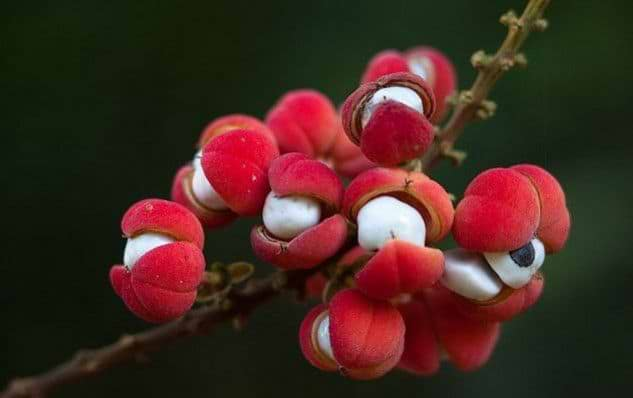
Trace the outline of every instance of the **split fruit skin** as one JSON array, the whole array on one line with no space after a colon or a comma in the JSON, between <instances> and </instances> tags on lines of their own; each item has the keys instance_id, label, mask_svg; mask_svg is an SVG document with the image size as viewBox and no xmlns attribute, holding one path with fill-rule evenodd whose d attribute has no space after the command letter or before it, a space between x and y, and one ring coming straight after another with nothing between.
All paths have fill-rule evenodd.
<instances>
[{"instance_id":1,"label":"split fruit skin","mask_svg":"<svg viewBox=\"0 0 633 398\"><path fill-rule=\"evenodd\" d=\"M229 224L241 215L252 215L263 204L262 191L267 189L267 180L259 178L266 172L269 163L279 155L275 135L263 122L252 116L241 114L230 114L213 120L205 127L197 143L201 158L204 158L207 147L212 146L212 153L207 156L207 161L212 167L219 162L220 166L217 170L209 172L214 181L210 181L208 176L204 176L210 184L217 192L227 205L227 209L213 209L201 202L196 196L193 189L194 168L192 164L184 165L177 173L172 183L171 196L172 200L186 207L195 214L205 228L218 228ZM232 186L223 176L234 177L246 184ZM231 157L230 162L223 165L222 161L226 159L222 154L224 150ZM258 157L256 151L263 155Z\"/></svg>"},{"instance_id":2,"label":"split fruit skin","mask_svg":"<svg viewBox=\"0 0 633 398\"><path fill-rule=\"evenodd\" d=\"M441 240L449 233L453 220L453 206L449 196L442 186L425 175L417 172L408 172L398 169L374 168L363 173L353 180L346 190L343 201L343 213L355 224L360 209L371 200L381 196L389 196L400 200L414 207L421 214L426 226L426 241L432 243ZM444 270L444 255L439 249L421 246L397 239L393 239L375 252L354 278L359 289L369 296L378 299L391 299L402 294L410 294L431 286L439 280Z\"/></svg>"},{"instance_id":3,"label":"split fruit skin","mask_svg":"<svg viewBox=\"0 0 633 398\"><path fill-rule=\"evenodd\" d=\"M122 231L126 237L133 238L146 233L156 233L170 237L174 242L157 247L145 253L131 268L121 265L114 265L110 271L110 281L114 290L121 298L130 311L143 320L153 323L163 323L178 318L188 311L195 301L198 287L201 281L206 263L202 251L204 236L202 227L195 215L179 204L159 199L149 199L137 203L128 210L122 219Z\"/></svg>"},{"instance_id":4,"label":"split fruit skin","mask_svg":"<svg viewBox=\"0 0 633 398\"><path fill-rule=\"evenodd\" d=\"M462 199L456 209L453 227L453 236L460 247L477 253L494 252L508 252L523 247L535 237L542 242L548 254L555 253L561 250L568 239L571 223L564 192L556 178L538 165L522 164L506 168L495 168L482 172L469 184ZM493 321L507 321L524 312L536 303L542 293L545 279L541 273L536 273L526 285L516 290L506 286L500 295L491 301L482 303L470 300L455 293L451 295L456 307L464 315L474 319Z\"/></svg>"},{"instance_id":5,"label":"split fruit skin","mask_svg":"<svg viewBox=\"0 0 633 398\"><path fill-rule=\"evenodd\" d=\"M346 289L336 294L328 305L319 305L309 312L301 325L299 338L302 351L307 360L316 367L325 371L337 371L353 379L365 380L379 378L395 367L399 361L404 347L405 326L402 317L396 308L389 302L371 299L354 289ZM331 348L332 358L323 350L316 335L319 326L317 322L322 320L326 314L329 318L329 327L327 331Z\"/></svg>"},{"instance_id":6,"label":"split fruit skin","mask_svg":"<svg viewBox=\"0 0 633 398\"><path fill-rule=\"evenodd\" d=\"M271 139L263 135L247 130L234 130L214 138L204 149L202 159L202 168L207 179L228 206L230 210L241 216L254 216L260 214L266 197L270 190L268 180L268 169L272 161L279 156L278 148Z\"/></svg>"},{"instance_id":7,"label":"split fruit skin","mask_svg":"<svg viewBox=\"0 0 633 398\"><path fill-rule=\"evenodd\" d=\"M339 212L343 194L343 185L336 173L323 163L301 153L288 153L280 157L273 162L269 171L269 179L272 192L281 197L292 196L308 197L317 201L321 206L323 215L322 219L315 225L288 240L279 238L266 229L265 225L256 225L251 231L251 244L255 254L261 259L285 270L296 269L307 269L316 266L337 253L347 240L348 232L348 224L345 218Z\"/></svg>"},{"instance_id":8,"label":"split fruit skin","mask_svg":"<svg viewBox=\"0 0 633 398\"><path fill-rule=\"evenodd\" d=\"M485 171L477 176L468 186L461 201L456 208L453 235L458 244L465 249L478 252L500 252L514 250L523 246L536 236L543 242L548 253L553 253L562 249L568 237L571 224L569 212L566 205L565 194L557 180L549 173L538 166L525 164L506 168L496 168Z\"/></svg>"},{"instance_id":9,"label":"split fruit skin","mask_svg":"<svg viewBox=\"0 0 633 398\"><path fill-rule=\"evenodd\" d=\"M418 76L410 73L397 73L383 76L374 81L363 84L347 98L342 108L342 121L344 130L352 142L359 145L364 155L371 161L382 166L393 166L418 157L425 153L433 141L435 133L433 126L429 120L434 114L436 107L436 101L432 90L426 81ZM418 97L420 109L415 109L404 103L392 98L378 103L372 111L368 120L363 120L367 104L382 90L398 88Z\"/></svg>"},{"instance_id":10,"label":"split fruit skin","mask_svg":"<svg viewBox=\"0 0 633 398\"><path fill-rule=\"evenodd\" d=\"M385 75L402 72L414 73L427 80L433 90L437 103L437 110L430 119L431 123L437 124L445 117L448 109L448 98L457 91L457 76L454 65L448 57L440 51L434 48L426 46L418 46L403 52L395 50L385 50L375 55L369 62L361 80L361 84L374 81Z\"/></svg>"}]
</instances>

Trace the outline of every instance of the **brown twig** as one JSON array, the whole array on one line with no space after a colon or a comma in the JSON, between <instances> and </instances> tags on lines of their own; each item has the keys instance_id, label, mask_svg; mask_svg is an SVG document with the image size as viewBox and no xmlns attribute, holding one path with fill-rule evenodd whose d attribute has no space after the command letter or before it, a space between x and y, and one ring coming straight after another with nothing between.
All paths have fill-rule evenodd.
<instances>
[{"instance_id":1,"label":"brown twig","mask_svg":"<svg viewBox=\"0 0 633 398\"><path fill-rule=\"evenodd\" d=\"M471 59L473 66L479 70L475 81L470 89L462 92L455 98L456 105L451 117L443 128L438 132L435 142L422 159L421 169L428 172L444 158L450 159L457 164L461 163L465 156L464 152L454 150L454 144L462 133L466 124L478 119L485 119L493 115L497 107L494 102L487 100L488 95L501 76L514 66L524 66L527 62L526 58L519 51L530 32L536 30L543 31L547 26L547 22L543 17L543 13L551 0L530 0L519 18L512 10L500 17L500 22L509 27L505 40L494 55L487 55L482 51L476 52Z\"/></svg>"},{"instance_id":2,"label":"brown twig","mask_svg":"<svg viewBox=\"0 0 633 398\"><path fill-rule=\"evenodd\" d=\"M98 349L80 351L69 360L42 374L12 381L0 398L42 397L55 388L102 372L118 364L133 360L173 342L187 337L206 333L216 325L232 319L242 319L257 307L275 297L285 290L303 289L307 278L321 269L317 268L309 271L278 272L266 278L250 280L243 288L231 289L225 297L211 305L192 310L183 318L141 333L123 336L116 342ZM449 158L457 162L463 160L464 154L453 149L466 124L476 119L484 119L495 111L495 104L486 100L490 91L502 74L514 66L526 63L525 57L517 52L531 31L545 29L547 22L541 17L550 0L530 0L520 19L512 11L502 16L501 21L509 27L508 35L494 56L488 56L481 52L475 53L471 61L479 73L471 89L463 92L458 97L456 107L447 124L437 135L436 141L421 161L417 161L415 167L430 171L442 158Z\"/></svg>"},{"instance_id":3,"label":"brown twig","mask_svg":"<svg viewBox=\"0 0 633 398\"><path fill-rule=\"evenodd\" d=\"M1 398L42 397L56 387L98 374L118 364L134 360L175 341L191 336L204 334L217 325L226 321L246 316L255 308L275 297L283 291L303 289L307 278L319 269L305 271L279 272L262 279L253 279L242 288L233 290L223 299L211 305L195 309L176 321L134 335L124 335L115 342L100 349L79 351L69 360L42 374L12 381L8 387L0 396Z\"/></svg>"}]
</instances>

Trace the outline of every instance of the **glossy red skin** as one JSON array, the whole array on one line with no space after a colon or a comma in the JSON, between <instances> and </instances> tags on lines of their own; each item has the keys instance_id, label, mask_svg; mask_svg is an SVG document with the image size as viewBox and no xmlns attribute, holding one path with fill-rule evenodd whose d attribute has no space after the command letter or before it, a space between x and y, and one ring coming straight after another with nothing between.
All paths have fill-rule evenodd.
<instances>
[{"instance_id":1,"label":"glossy red skin","mask_svg":"<svg viewBox=\"0 0 633 398\"><path fill-rule=\"evenodd\" d=\"M371 59L363 75L362 83L370 82L389 74L401 72L406 72L415 73L410 67L410 62L416 58L422 58L425 64L426 78L433 90L437 103L437 110L430 120L434 124L438 123L445 115L448 107L447 98L456 91L457 83L457 76L452 62L440 51L431 47L423 46L410 49L403 53L393 50L386 50L379 53Z\"/></svg>"},{"instance_id":2,"label":"glossy red skin","mask_svg":"<svg viewBox=\"0 0 633 398\"><path fill-rule=\"evenodd\" d=\"M121 265L113 266L110 271L110 280L113 288L131 311L140 318L150 323L163 323L177 318L185 314L191 307L195 301L197 293L197 288L200 283L205 267L205 259L200 249L192 243L186 242L177 242L158 247L148 252L142 256L131 270Z\"/></svg>"},{"instance_id":3,"label":"glossy red skin","mask_svg":"<svg viewBox=\"0 0 633 398\"><path fill-rule=\"evenodd\" d=\"M372 168L377 167L377 165L369 160L362 152L359 146L350 141L342 127L340 120L338 130L337 136L329 154L329 160L336 171L341 175L350 178L352 178L365 171Z\"/></svg>"},{"instance_id":4,"label":"glossy red skin","mask_svg":"<svg viewBox=\"0 0 633 398\"><path fill-rule=\"evenodd\" d=\"M510 320L526 311L536 303L541 296L544 286L544 279L541 274L537 274L526 286L516 290L512 290L507 297L501 297L499 300L489 304L483 304L470 300L451 291L451 298L454 302L455 308L466 317L478 320L496 322L501 322Z\"/></svg>"},{"instance_id":5,"label":"glossy red skin","mask_svg":"<svg viewBox=\"0 0 633 398\"><path fill-rule=\"evenodd\" d=\"M277 139L281 153L296 152L301 152L312 158L324 157L331 147L336 137L338 120L335 107L329 99L318 91L304 89L291 91L284 95L270 111L266 117L266 123Z\"/></svg>"},{"instance_id":6,"label":"glossy red skin","mask_svg":"<svg viewBox=\"0 0 633 398\"><path fill-rule=\"evenodd\" d=\"M432 87L437 101L437 109L431 120L432 123L439 123L445 115L448 107L447 99L456 92L457 84L457 75L454 67L452 63L445 54L431 47L422 46L408 50L405 54L408 63L414 58L419 57L426 59L432 70L427 70L428 80Z\"/></svg>"},{"instance_id":7,"label":"glossy red skin","mask_svg":"<svg viewBox=\"0 0 633 398\"><path fill-rule=\"evenodd\" d=\"M369 299L357 290L353 289L346 289L336 294L330 302L328 308L330 320L330 340L337 367L342 374L355 379L372 379L381 377L394 367L400 359L404 346L404 322L398 310L388 302ZM302 324L300 332L300 342L305 356L314 365L323 370L330 371L335 369L332 362L325 360L314 345L312 339L312 333L315 319L327 309L322 305L310 312Z\"/></svg>"},{"instance_id":8,"label":"glossy red skin","mask_svg":"<svg viewBox=\"0 0 633 398\"><path fill-rule=\"evenodd\" d=\"M231 210L241 216L251 216L260 214L266 197L269 191L268 170L270 163L280 155L274 142L264 135L254 133L248 130L234 130L216 137L205 146L202 159L202 167L205 175L213 187Z\"/></svg>"},{"instance_id":9,"label":"glossy red skin","mask_svg":"<svg viewBox=\"0 0 633 398\"><path fill-rule=\"evenodd\" d=\"M339 213L325 219L315 226L303 232L289 241L284 241L273 236L266 231L264 226L254 226L250 233L251 245L256 256L261 259L285 270L298 269L310 269L336 254L345 243L347 239L347 221Z\"/></svg>"},{"instance_id":10,"label":"glossy red skin","mask_svg":"<svg viewBox=\"0 0 633 398\"><path fill-rule=\"evenodd\" d=\"M443 352L447 356L449 361L459 370L467 372L477 370L488 361L494 349L500 333L500 324L496 322L491 322L476 320L466 317L454 308L450 292L440 286L436 285L415 296L411 302L403 304L399 307L406 324L405 347L399 367L412 373L427 376L436 373L439 369Z\"/></svg>"},{"instance_id":11,"label":"glossy red skin","mask_svg":"<svg viewBox=\"0 0 633 398\"><path fill-rule=\"evenodd\" d=\"M268 175L272 191L281 196L296 195L300 195L315 198L325 204L328 208L338 210L341 204L343 195L343 185L339 178L334 171L320 161L314 160L302 153L294 153L284 154L273 161L270 167Z\"/></svg>"},{"instance_id":12,"label":"glossy red skin","mask_svg":"<svg viewBox=\"0 0 633 398\"><path fill-rule=\"evenodd\" d=\"M228 209L224 211L219 211L211 209L198 202L192 192L191 181L194 171L192 166L188 165L181 168L177 173L172 184L171 199L175 202L184 206L192 212L199 220L204 227L209 228L217 228L228 224L236 218L237 214Z\"/></svg>"},{"instance_id":13,"label":"glossy red skin","mask_svg":"<svg viewBox=\"0 0 633 398\"><path fill-rule=\"evenodd\" d=\"M177 203L160 199L148 199L136 203L130 207L122 218L121 227L124 235L129 238L136 236L149 231L167 235L179 241L184 241L192 243L202 250L205 238L203 229L199 221L194 214L185 207Z\"/></svg>"},{"instance_id":14,"label":"glossy red skin","mask_svg":"<svg viewBox=\"0 0 633 398\"><path fill-rule=\"evenodd\" d=\"M427 228L427 243L433 243L441 240L450 232L453 221L454 212L452 203L448 194L442 186L425 175L417 172L408 172L400 169L382 168L373 168L357 176L346 189L343 200L343 214L355 223L358 212L362 206L372 199L382 195L390 195L404 201L418 209L423 217Z\"/></svg>"},{"instance_id":15,"label":"glossy red skin","mask_svg":"<svg viewBox=\"0 0 633 398\"><path fill-rule=\"evenodd\" d=\"M564 192L554 177L538 166L530 165L520 165L509 168L499 168L487 170L479 175L470 183L465 192L464 197L457 207L453 229L453 235L460 246L469 250L481 252L500 252L514 250L526 244L535 236L541 240L550 254L561 249L568 237L570 226L570 218L565 202Z\"/></svg>"},{"instance_id":16,"label":"glossy red skin","mask_svg":"<svg viewBox=\"0 0 633 398\"><path fill-rule=\"evenodd\" d=\"M198 148L202 148L215 137L233 130L247 130L267 136L274 142L276 142L276 138L272 132L263 122L256 118L248 115L240 114L231 114L217 118L210 122L204 129L198 141Z\"/></svg>"},{"instance_id":17,"label":"glossy red skin","mask_svg":"<svg viewBox=\"0 0 633 398\"><path fill-rule=\"evenodd\" d=\"M435 111L436 103L432 90L425 80L411 73L396 73L381 77L377 80L362 85L346 99L342 109L342 121L343 127L350 140L360 146L362 151L368 159L375 163L385 166L392 166L419 156L428 148L434 137L434 128L428 121ZM388 101L376 107L367 125L363 127L361 121L362 111L367 100L377 91L384 87L402 86L414 90L422 99L424 110L424 115L401 103L394 101Z\"/></svg>"},{"instance_id":18,"label":"glossy red skin","mask_svg":"<svg viewBox=\"0 0 633 398\"><path fill-rule=\"evenodd\" d=\"M440 250L432 248L422 247L401 240L392 240L378 251L355 276L356 287L369 297L387 300L403 294L415 293L434 284L441 278L444 268L444 255Z\"/></svg>"}]
</instances>

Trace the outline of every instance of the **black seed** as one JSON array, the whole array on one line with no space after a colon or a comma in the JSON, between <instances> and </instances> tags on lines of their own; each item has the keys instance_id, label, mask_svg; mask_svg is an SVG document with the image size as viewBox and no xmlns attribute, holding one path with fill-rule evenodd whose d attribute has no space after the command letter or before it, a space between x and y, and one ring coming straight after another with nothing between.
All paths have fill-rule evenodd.
<instances>
[{"instance_id":1,"label":"black seed","mask_svg":"<svg viewBox=\"0 0 633 398\"><path fill-rule=\"evenodd\" d=\"M510 256L515 263L520 267L527 267L531 266L534 262L535 258L535 250L531 242L526 245L518 249L509 252Z\"/></svg>"}]
</instances>

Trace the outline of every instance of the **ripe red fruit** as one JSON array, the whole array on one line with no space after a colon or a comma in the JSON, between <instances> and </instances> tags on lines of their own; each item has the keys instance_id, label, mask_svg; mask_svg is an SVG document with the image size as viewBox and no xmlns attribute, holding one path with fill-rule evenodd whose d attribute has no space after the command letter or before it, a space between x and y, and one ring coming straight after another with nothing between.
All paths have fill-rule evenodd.
<instances>
[{"instance_id":1,"label":"ripe red fruit","mask_svg":"<svg viewBox=\"0 0 633 398\"><path fill-rule=\"evenodd\" d=\"M264 135L269 138L274 142L276 142L274 134L263 122L256 118L248 115L240 114L231 114L217 118L210 122L204 129L198 141L198 148L201 149L205 147L212 139L222 134L235 130L246 130Z\"/></svg>"},{"instance_id":2,"label":"ripe red fruit","mask_svg":"<svg viewBox=\"0 0 633 398\"><path fill-rule=\"evenodd\" d=\"M405 328L403 320L397 309L389 302L373 300L354 289L347 289L336 294L328 305L319 305L309 312L301 325L299 337L302 351L307 360L316 367L325 371L340 371L343 375L356 379L372 379L381 377L392 369L399 361L403 350Z\"/></svg>"},{"instance_id":3,"label":"ripe red fruit","mask_svg":"<svg viewBox=\"0 0 633 398\"><path fill-rule=\"evenodd\" d=\"M256 226L251 230L251 243L256 256L283 269L311 268L332 256L342 247L347 238L347 223L344 217L338 214L343 193L342 183L334 172L324 164L301 153L289 153L278 158L271 165L269 172L269 180L272 191L266 200L264 211L264 225ZM304 224L306 214L315 216Z\"/></svg>"},{"instance_id":4,"label":"ripe red fruit","mask_svg":"<svg viewBox=\"0 0 633 398\"><path fill-rule=\"evenodd\" d=\"M369 160L384 166L393 166L420 156L427 150L434 138L434 129L428 119L433 115L436 107L435 99L431 88L421 77L408 73L397 73L384 76L375 81L364 84L348 97L343 106L342 113L343 128L352 142L358 145Z\"/></svg>"},{"instance_id":5,"label":"ripe red fruit","mask_svg":"<svg viewBox=\"0 0 633 398\"><path fill-rule=\"evenodd\" d=\"M557 179L544 169L535 165L525 164L514 166L510 168L524 175L531 183L538 193L540 208L540 217L538 229L535 233L544 244L548 253L554 253L560 251L564 246L568 238L571 225L570 213L567 208L565 194Z\"/></svg>"},{"instance_id":6,"label":"ripe red fruit","mask_svg":"<svg viewBox=\"0 0 633 398\"><path fill-rule=\"evenodd\" d=\"M393 50L387 50L379 53L371 59L363 75L362 83L370 82L389 74L401 72L407 72L415 74L426 80L433 90L437 103L437 109L435 113L429 120L433 123L438 123L446 113L449 96L455 92L457 85L457 79L455 69L451 61L440 51L431 47L416 47L403 53Z\"/></svg>"},{"instance_id":7,"label":"ripe red fruit","mask_svg":"<svg viewBox=\"0 0 633 398\"><path fill-rule=\"evenodd\" d=\"M154 199L142 201L132 206L125 214L122 221L122 229L128 240L125 256L126 264L113 266L110 271L110 280L113 288L132 312L140 318L153 323L167 322L181 316L190 309L196 298L197 288L200 283L205 266L205 260L201 250L205 241L201 224L193 214L177 203Z\"/></svg>"},{"instance_id":8,"label":"ripe red fruit","mask_svg":"<svg viewBox=\"0 0 633 398\"><path fill-rule=\"evenodd\" d=\"M361 78L361 83L365 83L374 81L386 75L403 72L413 73L404 55L400 52L396 50L385 50L378 53L373 57L370 60ZM424 78L426 77L422 76L420 77Z\"/></svg>"},{"instance_id":9,"label":"ripe red fruit","mask_svg":"<svg viewBox=\"0 0 633 398\"><path fill-rule=\"evenodd\" d=\"M454 238L461 247L469 250L481 252L498 252L514 250L523 246L535 236L541 240L549 253L560 250L567 239L570 227L570 217L565 202L564 192L554 177L538 166L530 165L521 165L508 168L490 169L480 174L469 184L462 200L457 206L453 231Z\"/></svg>"},{"instance_id":10,"label":"ripe red fruit","mask_svg":"<svg viewBox=\"0 0 633 398\"><path fill-rule=\"evenodd\" d=\"M266 115L266 123L277 139L281 153L298 152L303 153L314 159L324 158L331 148L335 140L339 122L335 107L329 99L318 91L305 89L287 92Z\"/></svg>"},{"instance_id":11,"label":"ripe red fruit","mask_svg":"<svg viewBox=\"0 0 633 398\"><path fill-rule=\"evenodd\" d=\"M269 190L268 177L268 168L271 162L279 155L277 147L268 137L246 130L235 130L218 136L205 146L202 158L202 168L206 177L217 193L223 200L228 208L239 215L246 216L258 215L260 213Z\"/></svg>"},{"instance_id":12,"label":"ripe red fruit","mask_svg":"<svg viewBox=\"0 0 633 398\"><path fill-rule=\"evenodd\" d=\"M450 297L450 293L440 285L426 290L413 298L410 302L400 305L399 309L405 321L406 326L405 347L399 367L410 372L420 375L432 375L438 371L443 356L461 371L473 371L478 369L488 361L494 349L500 333L500 323L477 320L466 317L456 310Z\"/></svg>"},{"instance_id":13,"label":"ripe red fruit","mask_svg":"<svg viewBox=\"0 0 633 398\"><path fill-rule=\"evenodd\" d=\"M454 298L462 313L475 318L498 321L507 320L525 311L537 301L543 289L543 279L539 271L545 259L545 254L556 252L562 248L568 237L570 226L570 217L566 206L564 192L555 178L540 167L531 165L520 165L509 168L491 169L480 174L468 185L464 198L457 207L453 229L454 238L459 245L468 250L456 249L446 254L446 268L442 283L455 293Z\"/></svg>"},{"instance_id":14,"label":"ripe red fruit","mask_svg":"<svg viewBox=\"0 0 633 398\"><path fill-rule=\"evenodd\" d=\"M249 144L254 143L254 147L250 151L260 150L265 155L271 157L278 156L275 137L265 124L253 117L246 115L234 114L218 118L207 125L200 137L198 144L199 151L192 163L182 167L177 173L172 184L171 199L181 204L194 213L205 227L212 228L223 226L234 220L239 214L232 209L244 209L243 205L235 205L233 197L229 199L233 207L227 203L225 199L210 182L204 173L202 162L205 147L216 138L224 134L236 131L260 136L247 139ZM223 138L224 146L239 146L236 139L229 139ZM257 197L255 195L248 200L250 206L257 204ZM267 160L260 160L260 166L266 167ZM248 159L248 154L245 154L244 159ZM265 181L262 186L267 186ZM259 148L255 143L259 143ZM247 189L251 189L250 185Z\"/></svg>"},{"instance_id":15,"label":"ripe red fruit","mask_svg":"<svg viewBox=\"0 0 633 398\"><path fill-rule=\"evenodd\" d=\"M417 172L408 172L400 169L386 168L380 168L370 169L356 177L347 188L344 195L342 213L355 223L360 209L372 199L382 195L394 197L416 208L422 216L426 225L426 242L431 243L438 242L450 232L453 222L454 210L449 195L441 185L424 174Z\"/></svg>"},{"instance_id":16,"label":"ripe red fruit","mask_svg":"<svg viewBox=\"0 0 633 398\"><path fill-rule=\"evenodd\" d=\"M442 275L444 268L444 256L439 249L420 247L404 241L392 240L377 252L373 256L355 276L355 281L359 289L371 297L379 299L390 299L402 294L409 294L417 292L423 288L432 286Z\"/></svg>"},{"instance_id":17,"label":"ripe red fruit","mask_svg":"<svg viewBox=\"0 0 633 398\"><path fill-rule=\"evenodd\" d=\"M405 240L394 227L389 225L391 236L375 253L357 274L355 280L359 289L371 297L379 299L389 299L402 294L414 293L423 288L431 286L441 277L444 267L444 256L440 250L423 246L427 242L431 243L441 240L450 230L453 219L453 207L447 192L437 183L421 173L411 173L396 169L375 168L363 173L353 180L345 192L343 203L343 213L353 222L359 224L359 241L362 241L363 227L357 216L365 206L375 199L383 197L394 198L417 211L417 216L424 222L425 239L420 242L413 242ZM380 232L381 226L371 225L371 233Z\"/></svg>"}]
</instances>

